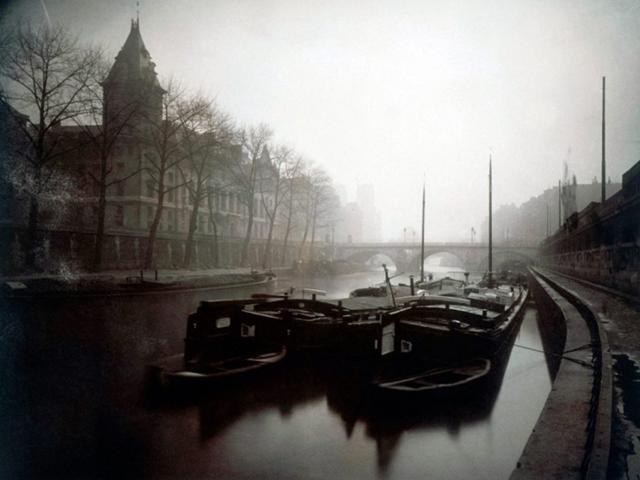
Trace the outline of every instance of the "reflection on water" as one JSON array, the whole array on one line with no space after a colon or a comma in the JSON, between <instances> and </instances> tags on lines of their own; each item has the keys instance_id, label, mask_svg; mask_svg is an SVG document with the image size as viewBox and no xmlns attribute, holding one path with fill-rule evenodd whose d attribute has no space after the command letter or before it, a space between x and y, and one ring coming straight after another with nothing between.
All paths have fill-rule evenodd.
<instances>
[{"instance_id":1,"label":"reflection on water","mask_svg":"<svg viewBox=\"0 0 640 480\"><path fill-rule=\"evenodd\" d=\"M172 353L184 334L184 317L161 324L158 320L168 308L165 300L152 306L132 300L121 306L106 303L100 304L50 307L37 314L32 309L26 319L39 324L39 335L25 328L22 342L40 346L25 348L31 358L21 378L21 405L13 405L16 417L2 426L13 428L8 445L21 445L3 456L12 455L11 478L57 473L67 477L195 478L274 479L323 478L506 478L513 469L540 412L551 386L543 354L519 346L542 349L535 308L528 307L510 358L497 373L494 385L478 395L440 403L433 400L410 403L379 400L366 386L366 365L337 363L330 358L323 361L290 362L253 379L251 383L237 381L200 394L178 398L146 397L132 393L141 391L145 360L160 353ZM327 289L331 296L345 296L352 289L380 282L382 275L376 272L337 278L285 280L277 287L283 289L293 284ZM195 299L190 298L179 308L192 308ZM45 318L57 318L62 325L51 326ZM20 462L31 462L29 469Z\"/></svg>"},{"instance_id":2,"label":"reflection on water","mask_svg":"<svg viewBox=\"0 0 640 480\"><path fill-rule=\"evenodd\" d=\"M375 397L367 387L363 365L336 364L329 359L285 364L250 385L234 385L190 399L191 404L184 409L193 416L190 431L181 431L192 443L180 446L180 454L190 457L188 474L195 472L238 478L374 478L395 479L418 478L507 478L513 469L548 395L551 384L543 354L528 349L542 349L535 308L528 306L510 358L498 370L492 386L475 396L439 401L428 399L415 402L387 400ZM339 284L326 285L328 291L342 293L354 286L363 286L362 276L351 276ZM157 407L163 422L174 423L164 407ZM164 473L180 475L186 472L163 464ZM154 456L168 447L165 443L155 441ZM162 471L153 469L154 476Z\"/></svg>"}]
</instances>

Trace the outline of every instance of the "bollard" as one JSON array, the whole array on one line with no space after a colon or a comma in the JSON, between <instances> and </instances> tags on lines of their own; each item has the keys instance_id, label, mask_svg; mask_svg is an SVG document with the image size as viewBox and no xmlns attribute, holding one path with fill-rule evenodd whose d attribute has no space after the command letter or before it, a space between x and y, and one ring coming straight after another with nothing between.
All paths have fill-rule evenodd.
<instances>
[{"instance_id":1,"label":"bollard","mask_svg":"<svg viewBox=\"0 0 640 480\"><path fill-rule=\"evenodd\" d=\"M410 275L410 292L411 296L414 296L415 294L415 289L414 276L412 275Z\"/></svg>"}]
</instances>

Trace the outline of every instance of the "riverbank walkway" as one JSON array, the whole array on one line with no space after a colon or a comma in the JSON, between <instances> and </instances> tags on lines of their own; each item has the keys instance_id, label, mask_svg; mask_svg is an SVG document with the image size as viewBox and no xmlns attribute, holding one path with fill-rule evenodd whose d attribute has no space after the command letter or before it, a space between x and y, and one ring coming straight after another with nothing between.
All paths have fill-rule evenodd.
<instances>
[{"instance_id":1,"label":"riverbank walkway","mask_svg":"<svg viewBox=\"0 0 640 480\"><path fill-rule=\"evenodd\" d=\"M264 272L251 267L243 268L237 268L222 268L193 270L185 269L163 269L109 270L97 272L76 272L72 271L55 273L36 273L22 274L7 276L0 276L0 282L15 281L23 281L37 279L67 280L71 281L80 280L106 280L110 279L120 282L132 277L140 277L141 271L145 280L154 280L157 272L158 280L170 280L222 276L237 274L242 275L250 274L257 271ZM290 268L277 268L268 270L277 274L290 271Z\"/></svg>"},{"instance_id":2,"label":"riverbank walkway","mask_svg":"<svg viewBox=\"0 0 640 480\"><path fill-rule=\"evenodd\" d=\"M287 277L288 269L261 271L250 268L234 268L232 269L183 270L137 270L105 271L96 273L84 272L64 272L56 274L40 273L7 277L0 277L0 295L17 296L43 295L60 297L66 295L117 295L134 293L139 294L146 292L157 294L159 292L172 290L217 289L271 279L274 275Z\"/></svg>"},{"instance_id":3,"label":"riverbank walkway","mask_svg":"<svg viewBox=\"0 0 640 480\"><path fill-rule=\"evenodd\" d=\"M609 351L602 359L608 358L613 375L611 418L611 441L606 478L615 479L640 479L640 300L582 280L547 270L539 270L542 274L577 298L595 314L599 327L605 331ZM549 452L549 462L553 463L554 449L562 449L563 445L555 445Z\"/></svg>"}]
</instances>

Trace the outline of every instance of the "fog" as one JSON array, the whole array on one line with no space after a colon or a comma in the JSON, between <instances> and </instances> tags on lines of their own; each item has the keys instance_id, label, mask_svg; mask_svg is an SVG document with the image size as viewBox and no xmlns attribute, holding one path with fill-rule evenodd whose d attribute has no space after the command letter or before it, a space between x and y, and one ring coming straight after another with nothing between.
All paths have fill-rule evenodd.
<instances>
[{"instance_id":1,"label":"fog","mask_svg":"<svg viewBox=\"0 0 640 480\"><path fill-rule=\"evenodd\" d=\"M276 131L276 141L286 143L324 167L353 199L357 184L373 184L386 239L398 238L404 226L419 226L423 175L427 184L427 241L468 240L471 226L478 230L486 212L488 158L493 155L494 205L522 202L558 183L565 160L582 184L600 175L601 77L607 76L607 173L614 181L638 159L640 106L640 4L636 1L427 1L264 1L146 0L139 5L141 33L161 77L176 76L193 89L209 93L241 124L267 123ZM135 1L44 0L6 2L0 11L7 23L23 19L64 23L88 42L104 45L115 57L137 13Z\"/></svg>"}]
</instances>

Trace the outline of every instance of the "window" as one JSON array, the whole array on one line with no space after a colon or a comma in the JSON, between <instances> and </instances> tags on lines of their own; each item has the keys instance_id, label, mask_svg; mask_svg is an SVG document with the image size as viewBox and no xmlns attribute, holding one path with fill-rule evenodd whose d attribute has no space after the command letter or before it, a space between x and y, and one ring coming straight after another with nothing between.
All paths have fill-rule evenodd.
<instances>
[{"instance_id":1,"label":"window","mask_svg":"<svg viewBox=\"0 0 640 480\"><path fill-rule=\"evenodd\" d=\"M216 320L216 328L220 329L221 328L226 328L230 326L231 324L231 318L229 317L221 317L217 319Z\"/></svg>"},{"instance_id":2,"label":"window","mask_svg":"<svg viewBox=\"0 0 640 480\"><path fill-rule=\"evenodd\" d=\"M119 182L116 185L116 195L119 196L124 196L125 194L125 184L126 182L124 180Z\"/></svg>"},{"instance_id":3,"label":"window","mask_svg":"<svg viewBox=\"0 0 640 480\"><path fill-rule=\"evenodd\" d=\"M168 226L168 220L167 222L168 214L166 209L161 211L160 221L159 228L160 231L166 231Z\"/></svg>"},{"instance_id":4,"label":"window","mask_svg":"<svg viewBox=\"0 0 640 480\"><path fill-rule=\"evenodd\" d=\"M152 206L147 206L147 225L150 226L151 226L152 223L154 218L154 207Z\"/></svg>"},{"instance_id":5,"label":"window","mask_svg":"<svg viewBox=\"0 0 640 480\"><path fill-rule=\"evenodd\" d=\"M168 191L168 201L170 202L174 202L175 200L175 189L172 188L174 184L174 174L170 172L169 172L167 176L167 188L171 190Z\"/></svg>"},{"instance_id":6,"label":"window","mask_svg":"<svg viewBox=\"0 0 640 480\"><path fill-rule=\"evenodd\" d=\"M124 207L122 206L117 206L116 208L115 223L118 226L123 226L124 222Z\"/></svg>"},{"instance_id":7,"label":"window","mask_svg":"<svg viewBox=\"0 0 640 480\"><path fill-rule=\"evenodd\" d=\"M146 196L151 198L155 198L156 194L155 193L154 182L151 178L146 181Z\"/></svg>"},{"instance_id":8,"label":"window","mask_svg":"<svg viewBox=\"0 0 640 480\"><path fill-rule=\"evenodd\" d=\"M242 323L241 326L241 337L255 337L256 333L256 326L254 325L250 325Z\"/></svg>"}]
</instances>

